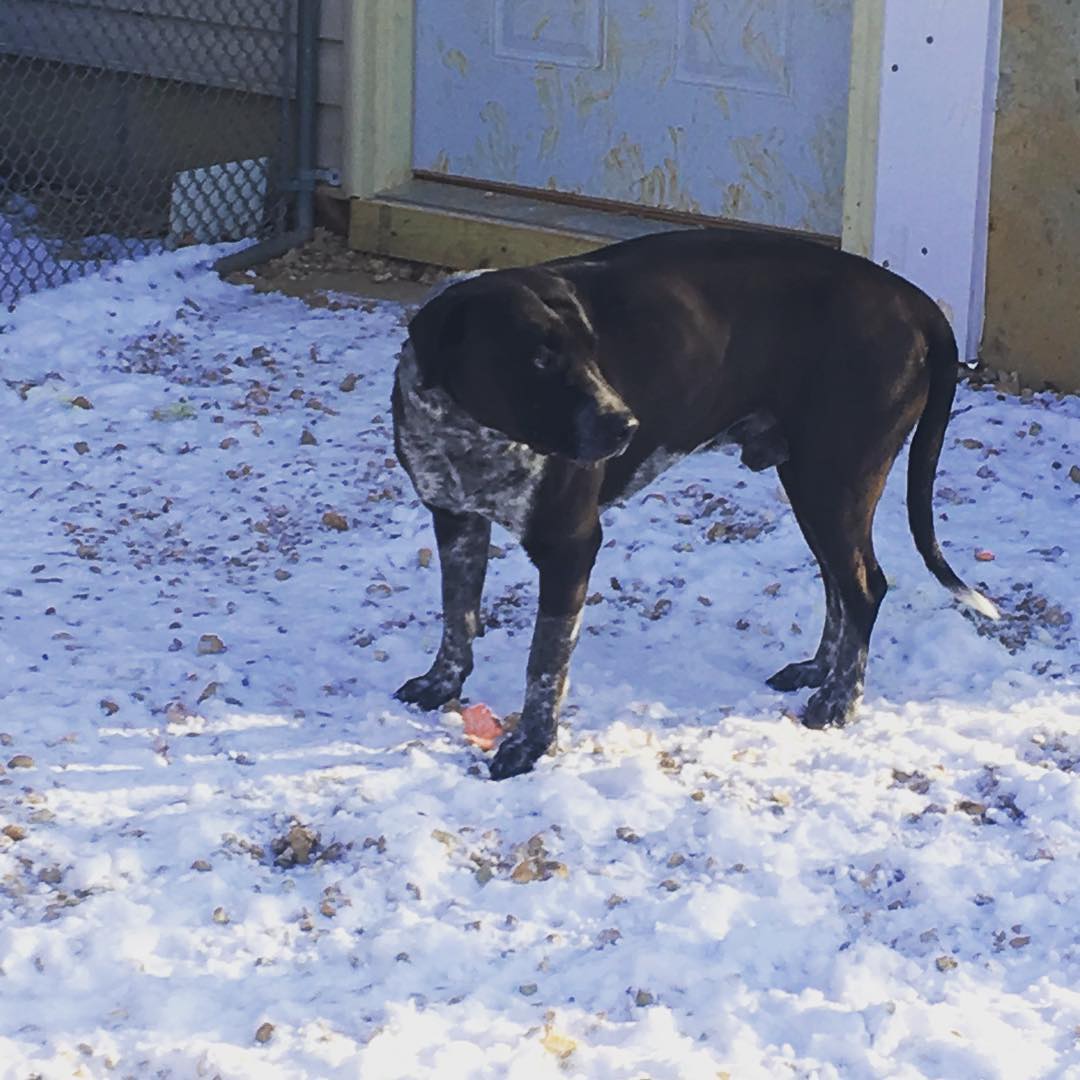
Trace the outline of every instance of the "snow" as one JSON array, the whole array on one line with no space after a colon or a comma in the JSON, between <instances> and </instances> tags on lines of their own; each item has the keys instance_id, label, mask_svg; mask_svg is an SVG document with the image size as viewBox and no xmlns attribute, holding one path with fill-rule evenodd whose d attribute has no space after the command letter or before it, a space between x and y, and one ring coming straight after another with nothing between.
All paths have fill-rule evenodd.
<instances>
[{"instance_id":1,"label":"snow","mask_svg":"<svg viewBox=\"0 0 1080 1080\"><path fill-rule=\"evenodd\" d=\"M822 614L821 585L772 473L753 476L723 451L694 455L608 515L558 753L525 778L488 783L484 753L467 745L458 713L420 714L393 701L393 688L427 668L439 637L437 572L429 520L393 457L387 398L404 315L396 306L336 297L324 308L223 283L208 270L214 249L195 248L125 264L20 302L0 331L6 421L0 440L0 928L0 1077L449 1077L1063 1077L1080 1074L1080 692L1078 559L1080 401L961 388L938 479L938 533L956 570L1002 607L998 625L961 612L921 565L906 528L902 457L877 516L877 548L891 585L874 637L862 721L844 732L807 732L791 719L805 695L777 695L763 684L773 670L813 652ZM520 707L536 580L519 548L498 533L470 698L504 714ZM328 510L343 516L347 531L322 523Z\"/></svg>"}]
</instances>

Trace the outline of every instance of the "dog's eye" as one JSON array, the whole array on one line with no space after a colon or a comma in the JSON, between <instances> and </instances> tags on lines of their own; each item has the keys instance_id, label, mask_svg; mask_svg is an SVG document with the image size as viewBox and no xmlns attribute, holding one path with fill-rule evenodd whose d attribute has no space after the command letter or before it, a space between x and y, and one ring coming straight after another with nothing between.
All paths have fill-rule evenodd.
<instances>
[{"instance_id":1,"label":"dog's eye","mask_svg":"<svg viewBox=\"0 0 1080 1080\"><path fill-rule=\"evenodd\" d=\"M532 361L534 366L537 370L544 371L550 370L554 366L556 358L554 353L546 347L542 347L533 357Z\"/></svg>"}]
</instances>

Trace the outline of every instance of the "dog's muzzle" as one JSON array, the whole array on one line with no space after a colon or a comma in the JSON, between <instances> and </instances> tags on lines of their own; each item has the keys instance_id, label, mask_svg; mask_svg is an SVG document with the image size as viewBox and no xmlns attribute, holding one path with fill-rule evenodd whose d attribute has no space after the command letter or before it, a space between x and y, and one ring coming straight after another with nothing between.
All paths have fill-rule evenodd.
<instances>
[{"instance_id":1,"label":"dog's muzzle","mask_svg":"<svg viewBox=\"0 0 1080 1080\"><path fill-rule=\"evenodd\" d=\"M639 426L637 418L627 410L598 410L594 405L580 408L576 418L577 452L575 456L579 462L591 464L621 455L627 448Z\"/></svg>"}]
</instances>

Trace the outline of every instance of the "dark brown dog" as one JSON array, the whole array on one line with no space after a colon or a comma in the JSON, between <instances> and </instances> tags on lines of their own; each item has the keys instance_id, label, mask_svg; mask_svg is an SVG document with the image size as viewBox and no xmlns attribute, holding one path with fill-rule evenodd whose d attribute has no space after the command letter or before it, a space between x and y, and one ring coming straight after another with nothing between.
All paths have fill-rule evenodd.
<instances>
[{"instance_id":1,"label":"dark brown dog","mask_svg":"<svg viewBox=\"0 0 1080 1080\"><path fill-rule=\"evenodd\" d=\"M534 267L487 273L451 284L427 302L411 321L392 396L397 453L432 513L442 569L443 639L431 670L400 687L398 697L430 710L457 696L471 667L492 520L518 535L540 576L539 612L528 662L525 703L519 728L502 742L490 768L496 780L528 771L553 742L592 565L601 542L600 509L646 484L677 458L717 439L741 444L743 462L756 471L775 466L824 579L827 615L820 644L813 658L787 666L767 680L776 690L816 687L802 720L811 729L845 725L861 699L870 634L887 585L872 546L872 519L890 467L915 423L908 468L908 514L915 543L932 574L960 601L989 617L998 617L993 604L961 581L947 564L935 539L932 511L933 480L955 389L958 351L949 324L935 303L916 287L870 261L798 239L713 228L650 236Z\"/></svg>"}]
</instances>

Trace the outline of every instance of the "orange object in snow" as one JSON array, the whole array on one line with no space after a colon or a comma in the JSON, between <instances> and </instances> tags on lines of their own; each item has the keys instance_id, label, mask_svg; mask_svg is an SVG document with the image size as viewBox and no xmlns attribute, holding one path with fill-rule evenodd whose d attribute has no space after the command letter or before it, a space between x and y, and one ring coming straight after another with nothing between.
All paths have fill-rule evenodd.
<instances>
[{"instance_id":1,"label":"orange object in snow","mask_svg":"<svg viewBox=\"0 0 1080 1080\"><path fill-rule=\"evenodd\" d=\"M499 737L504 733L504 729L487 705L479 703L465 707L461 713L464 724L464 733L467 740L484 751L492 749Z\"/></svg>"}]
</instances>

